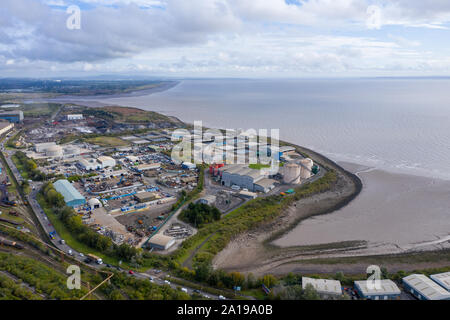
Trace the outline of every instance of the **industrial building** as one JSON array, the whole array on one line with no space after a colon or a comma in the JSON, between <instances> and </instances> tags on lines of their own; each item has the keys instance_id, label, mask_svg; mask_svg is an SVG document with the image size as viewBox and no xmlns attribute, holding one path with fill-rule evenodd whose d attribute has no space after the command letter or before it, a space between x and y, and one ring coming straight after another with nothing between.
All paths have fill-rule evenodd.
<instances>
[{"instance_id":1,"label":"industrial building","mask_svg":"<svg viewBox=\"0 0 450 320\"><path fill-rule=\"evenodd\" d=\"M379 280L379 286L374 286L369 288L367 280L359 281L354 281L355 288L359 296L364 299L377 300L389 300L396 299L400 296L401 292L397 285L391 280L387 279L382 279L384 280Z\"/></svg>"},{"instance_id":2,"label":"industrial building","mask_svg":"<svg viewBox=\"0 0 450 320\"><path fill-rule=\"evenodd\" d=\"M83 115L81 114L68 114L67 116L67 120L81 120L83 119Z\"/></svg>"},{"instance_id":3,"label":"industrial building","mask_svg":"<svg viewBox=\"0 0 450 320\"><path fill-rule=\"evenodd\" d=\"M403 284L406 292L410 293L420 300L450 300L450 292L445 289L435 282L429 278L422 274L412 274L402 279Z\"/></svg>"},{"instance_id":4,"label":"industrial building","mask_svg":"<svg viewBox=\"0 0 450 320\"><path fill-rule=\"evenodd\" d=\"M16 111L1 112L0 115L0 119L8 120L9 122L16 123L22 122L24 118L23 113L23 111L18 110Z\"/></svg>"},{"instance_id":5,"label":"industrial building","mask_svg":"<svg viewBox=\"0 0 450 320\"><path fill-rule=\"evenodd\" d=\"M61 179L53 183L53 185L56 191L60 193L64 198L66 205L70 206L75 208L76 207L84 205L86 203L86 199L82 196L78 190L74 188L72 184L67 180L65 180Z\"/></svg>"},{"instance_id":6,"label":"industrial building","mask_svg":"<svg viewBox=\"0 0 450 320\"><path fill-rule=\"evenodd\" d=\"M450 291L450 272L444 272L446 273L435 274L431 275L430 278L448 291Z\"/></svg>"},{"instance_id":7,"label":"industrial building","mask_svg":"<svg viewBox=\"0 0 450 320\"><path fill-rule=\"evenodd\" d=\"M175 239L172 237L161 234L156 234L149 240L148 245L152 248L154 248L160 250L166 250L168 249L175 244Z\"/></svg>"},{"instance_id":8,"label":"industrial building","mask_svg":"<svg viewBox=\"0 0 450 320\"><path fill-rule=\"evenodd\" d=\"M136 166L135 169L139 171L140 173L141 171L154 170L159 169L161 166L161 164L159 163L151 163L147 164L141 164Z\"/></svg>"},{"instance_id":9,"label":"industrial building","mask_svg":"<svg viewBox=\"0 0 450 320\"><path fill-rule=\"evenodd\" d=\"M268 179L266 175L262 174L260 170L256 169L252 169L245 165L229 165L218 169L222 177L222 185L229 187L236 185L247 190L254 191L267 192L274 188L274 183L277 181L270 179Z\"/></svg>"},{"instance_id":10,"label":"industrial building","mask_svg":"<svg viewBox=\"0 0 450 320\"><path fill-rule=\"evenodd\" d=\"M152 201L158 198L157 194L153 192L140 192L136 194L134 196L137 201L141 203Z\"/></svg>"},{"instance_id":11,"label":"industrial building","mask_svg":"<svg viewBox=\"0 0 450 320\"><path fill-rule=\"evenodd\" d=\"M183 168L188 169L194 169L196 168L196 164L188 162L183 162L182 165Z\"/></svg>"},{"instance_id":12,"label":"industrial building","mask_svg":"<svg viewBox=\"0 0 450 320\"><path fill-rule=\"evenodd\" d=\"M41 143L35 144L35 150L37 153L41 153L47 151L45 150L51 147L56 146L56 143L54 142L47 142L45 143Z\"/></svg>"},{"instance_id":13,"label":"industrial building","mask_svg":"<svg viewBox=\"0 0 450 320\"><path fill-rule=\"evenodd\" d=\"M100 163L95 159L81 159L78 161L78 165L85 170L88 171L101 169L102 167Z\"/></svg>"},{"instance_id":14,"label":"industrial building","mask_svg":"<svg viewBox=\"0 0 450 320\"><path fill-rule=\"evenodd\" d=\"M111 157L107 156L102 156L98 157L97 162L103 167L101 168L114 167L116 165L116 161Z\"/></svg>"},{"instance_id":15,"label":"industrial building","mask_svg":"<svg viewBox=\"0 0 450 320\"><path fill-rule=\"evenodd\" d=\"M13 128L14 126L14 124L7 121L0 121L0 135L1 135L7 132Z\"/></svg>"},{"instance_id":16,"label":"industrial building","mask_svg":"<svg viewBox=\"0 0 450 320\"><path fill-rule=\"evenodd\" d=\"M317 293L325 298L337 297L342 295L342 289L340 281L336 280L322 279L317 279L306 277L302 277L302 288L305 289L308 284L311 284L317 292Z\"/></svg>"}]
</instances>

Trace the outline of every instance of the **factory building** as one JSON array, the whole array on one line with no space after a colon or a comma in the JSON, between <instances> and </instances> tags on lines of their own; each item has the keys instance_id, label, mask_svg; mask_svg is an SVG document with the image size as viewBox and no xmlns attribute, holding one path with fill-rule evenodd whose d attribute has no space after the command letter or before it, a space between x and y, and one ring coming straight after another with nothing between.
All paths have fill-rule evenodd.
<instances>
[{"instance_id":1,"label":"factory building","mask_svg":"<svg viewBox=\"0 0 450 320\"><path fill-rule=\"evenodd\" d=\"M188 162L183 162L182 165L183 168L188 169L196 169L196 164Z\"/></svg>"},{"instance_id":2,"label":"factory building","mask_svg":"<svg viewBox=\"0 0 450 320\"><path fill-rule=\"evenodd\" d=\"M82 159L78 161L78 165L83 169L87 171L96 170L101 169L102 167L100 163L95 159Z\"/></svg>"},{"instance_id":3,"label":"factory building","mask_svg":"<svg viewBox=\"0 0 450 320\"><path fill-rule=\"evenodd\" d=\"M450 272L444 272L446 273L435 274L430 276L430 278L448 291L450 291Z\"/></svg>"},{"instance_id":4,"label":"factory building","mask_svg":"<svg viewBox=\"0 0 450 320\"><path fill-rule=\"evenodd\" d=\"M46 151L47 149L51 147L56 146L56 143L54 142L48 142L44 143L41 143L35 144L35 150L37 153L41 153Z\"/></svg>"},{"instance_id":5,"label":"factory building","mask_svg":"<svg viewBox=\"0 0 450 320\"><path fill-rule=\"evenodd\" d=\"M155 199L159 198L157 194L153 192L138 192L140 193L136 193L134 197L138 202L143 203L155 200Z\"/></svg>"},{"instance_id":6,"label":"factory building","mask_svg":"<svg viewBox=\"0 0 450 320\"><path fill-rule=\"evenodd\" d=\"M141 164L135 167L137 171L142 172L142 171L153 170L159 169L161 167L160 163L151 163L147 164Z\"/></svg>"},{"instance_id":7,"label":"factory building","mask_svg":"<svg viewBox=\"0 0 450 320\"><path fill-rule=\"evenodd\" d=\"M277 181L270 179L268 179L266 175L261 174L261 171L257 169L252 169L245 165L230 165L220 168L218 168L222 178L222 185L229 187L236 185L243 189L248 189L246 190L252 191L267 192L274 188L274 183Z\"/></svg>"},{"instance_id":8,"label":"factory building","mask_svg":"<svg viewBox=\"0 0 450 320\"><path fill-rule=\"evenodd\" d=\"M67 205L74 208L80 206L84 205L86 203L86 199L80 194L78 190L74 188L72 184L67 180L59 180L52 184L53 185L56 191L60 193L64 198L66 205Z\"/></svg>"},{"instance_id":9,"label":"factory building","mask_svg":"<svg viewBox=\"0 0 450 320\"><path fill-rule=\"evenodd\" d=\"M116 165L116 161L111 157L107 156L100 156L97 160L97 162L101 164L102 168L113 167Z\"/></svg>"},{"instance_id":10,"label":"factory building","mask_svg":"<svg viewBox=\"0 0 450 320\"><path fill-rule=\"evenodd\" d=\"M312 285L319 295L325 298L330 298L337 297L342 295L342 289L340 281L335 280L323 279L317 279L306 277L302 277L302 288L305 289L308 284Z\"/></svg>"},{"instance_id":11,"label":"factory building","mask_svg":"<svg viewBox=\"0 0 450 320\"><path fill-rule=\"evenodd\" d=\"M83 115L81 114L68 114L67 116L67 120L81 120L83 119Z\"/></svg>"},{"instance_id":12,"label":"factory building","mask_svg":"<svg viewBox=\"0 0 450 320\"><path fill-rule=\"evenodd\" d=\"M155 234L149 241L148 245L152 248L154 248L160 250L166 250L168 249L175 244L175 239L172 237L161 234Z\"/></svg>"},{"instance_id":13,"label":"factory building","mask_svg":"<svg viewBox=\"0 0 450 320\"><path fill-rule=\"evenodd\" d=\"M354 281L356 291L360 297L364 299L377 300L389 300L396 299L400 296L401 292L397 285L391 280L387 279L379 280L381 284L377 287L368 287L368 280L358 281Z\"/></svg>"},{"instance_id":14,"label":"factory building","mask_svg":"<svg viewBox=\"0 0 450 320\"><path fill-rule=\"evenodd\" d=\"M420 300L450 300L450 292L446 290L438 284L429 278L422 274L412 274L402 279L403 284L406 292L410 293Z\"/></svg>"},{"instance_id":15,"label":"factory building","mask_svg":"<svg viewBox=\"0 0 450 320\"><path fill-rule=\"evenodd\" d=\"M18 111L1 112L0 115L0 119L6 120L13 123L17 123L22 122L24 118L23 113L23 111L22 111L16 110Z\"/></svg>"},{"instance_id":16,"label":"factory building","mask_svg":"<svg viewBox=\"0 0 450 320\"><path fill-rule=\"evenodd\" d=\"M0 135L1 135L7 132L13 128L14 126L14 124L7 121L0 121Z\"/></svg>"}]
</instances>

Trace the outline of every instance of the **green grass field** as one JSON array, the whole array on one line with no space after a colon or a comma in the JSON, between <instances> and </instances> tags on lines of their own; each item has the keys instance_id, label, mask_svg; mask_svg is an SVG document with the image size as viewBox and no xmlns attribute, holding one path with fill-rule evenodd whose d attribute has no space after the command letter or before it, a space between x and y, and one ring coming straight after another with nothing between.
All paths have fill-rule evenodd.
<instances>
[{"instance_id":1,"label":"green grass field","mask_svg":"<svg viewBox=\"0 0 450 320\"><path fill-rule=\"evenodd\" d=\"M98 145L104 147L117 147L126 146L130 145L130 143L117 137L105 136L98 136L100 137L95 137L86 139L86 142Z\"/></svg>"}]
</instances>

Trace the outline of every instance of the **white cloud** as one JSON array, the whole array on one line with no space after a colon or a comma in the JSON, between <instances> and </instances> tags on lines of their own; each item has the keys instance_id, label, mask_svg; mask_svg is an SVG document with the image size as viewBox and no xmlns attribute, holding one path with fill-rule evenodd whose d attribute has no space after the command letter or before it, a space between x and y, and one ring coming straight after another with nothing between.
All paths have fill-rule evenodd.
<instances>
[{"instance_id":1,"label":"white cloud","mask_svg":"<svg viewBox=\"0 0 450 320\"><path fill-rule=\"evenodd\" d=\"M450 20L450 1L391 0L298 0L296 4L288 4L283 0L93 0L68 1L64 0L3 0L0 15L0 58L6 71L40 70L45 69L91 72L168 72L187 75L206 74L216 75L233 73L237 75L263 74L294 75L321 73L325 74L363 72L369 73L375 70L433 70L438 66L440 71L447 69L446 53L433 48L423 51L422 46L428 39L416 38L414 32L404 35L392 28L425 29L440 28L435 32L445 32ZM81 30L69 30L65 27L67 16L64 7L70 4L91 4L88 8L82 10ZM15 65L7 65L7 60L15 61Z\"/></svg>"}]
</instances>

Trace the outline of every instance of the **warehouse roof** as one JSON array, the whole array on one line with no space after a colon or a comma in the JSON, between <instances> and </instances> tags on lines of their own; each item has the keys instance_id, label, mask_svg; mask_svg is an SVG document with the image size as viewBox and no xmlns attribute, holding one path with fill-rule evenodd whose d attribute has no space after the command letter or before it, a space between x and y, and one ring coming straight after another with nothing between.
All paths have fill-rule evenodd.
<instances>
[{"instance_id":1,"label":"warehouse roof","mask_svg":"<svg viewBox=\"0 0 450 320\"><path fill-rule=\"evenodd\" d=\"M450 272L444 272L446 273L435 274L430 276L431 280L432 279L447 290L450 291Z\"/></svg>"},{"instance_id":2,"label":"warehouse roof","mask_svg":"<svg viewBox=\"0 0 450 320\"><path fill-rule=\"evenodd\" d=\"M259 186L260 186L265 189L268 188L269 188L274 185L277 181L272 179L265 178L260 180L254 183Z\"/></svg>"},{"instance_id":3,"label":"warehouse roof","mask_svg":"<svg viewBox=\"0 0 450 320\"><path fill-rule=\"evenodd\" d=\"M152 244L160 246L165 247L172 241L175 239L172 237L161 234L156 234L150 239L149 243Z\"/></svg>"},{"instance_id":4,"label":"warehouse roof","mask_svg":"<svg viewBox=\"0 0 450 320\"><path fill-rule=\"evenodd\" d=\"M396 294L398 295L401 293L400 290L396 284L391 280L387 279L382 279L384 280L379 280L380 282L380 286L368 287L368 282L367 280L359 281L355 281L354 283L365 296L382 295L392 295Z\"/></svg>"},{"instance_id":5,"label":"warehouse roof","mask_svg":"<svg viewBox=\"0 0 450 320\"><path fill-rule=\"evenodd\" d=\"M403 278L403 282L407 284L411 287L417 291L423 296L429 300L437 300L450 299L450 292L446 290L435 282L422 274L413 274Z\"/></svg>"},{"instance_id":6,"label":"warehouse roof","mask_svg":"<svg viewBox=\"0 0 450 320\"><path fill-rule=\"evenodd\" d=\"M325 294L339 295L342 294L342 290L340 281L335 280L323 279L315 279L306 277L302 277L302 288L305 289L308 284L310 284L315 288L318 293Z\"/></svg>"},{"instance_id":7,"label":"warehouse roof","mask_svg":"<svg viewBox=\"0 0 450 320\"><path fill-rule=\"evenodd\" d=\"M60 179L54 183L53 184L55 190L62 194L66 203L68 203L75 200L85 200L85 198L80 194L78 190L74 188L72 184L67 180Z\"/></svg>"},{"instance_id":8,"label":"warehouse roof","mask_svg":"<svg viewBox=\"0 0 450 320\"><path fill-rule=\"evenodd\" d=\"M115 161L112 157L106 156L101 156L96 159L100 162L111 161Z\"/></svg>"}]
</instances>

